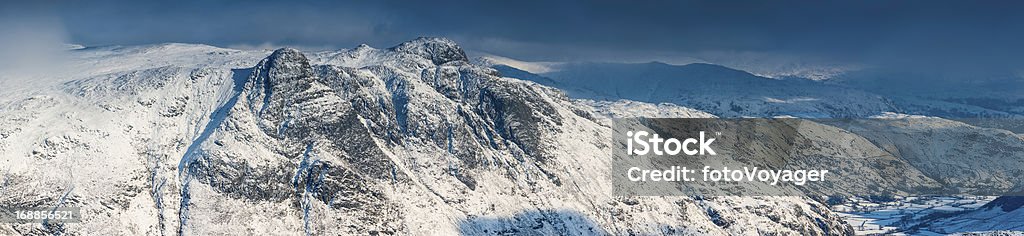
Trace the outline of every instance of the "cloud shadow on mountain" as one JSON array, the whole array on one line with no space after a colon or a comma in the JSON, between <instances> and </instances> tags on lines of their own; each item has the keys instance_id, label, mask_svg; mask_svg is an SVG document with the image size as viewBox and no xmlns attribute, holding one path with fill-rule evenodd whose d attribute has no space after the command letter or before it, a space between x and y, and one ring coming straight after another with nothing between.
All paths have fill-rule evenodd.
<instances>
[{"instance_id":1,"label":"cloud shadow on mountain","mask_svg":"<svg viewBox=\"0 0 1024 236\"><path fill-rule=\"evenodd\" d=\"M563 210L541 211L532 210L519 213L510 217L497 217L485 216L473 217L459 222L459 227L460 235L559 235L582 234L587 235L606 234L605 230L592 220L576 211L568 210Z\"/></svg>"}]
</instances>

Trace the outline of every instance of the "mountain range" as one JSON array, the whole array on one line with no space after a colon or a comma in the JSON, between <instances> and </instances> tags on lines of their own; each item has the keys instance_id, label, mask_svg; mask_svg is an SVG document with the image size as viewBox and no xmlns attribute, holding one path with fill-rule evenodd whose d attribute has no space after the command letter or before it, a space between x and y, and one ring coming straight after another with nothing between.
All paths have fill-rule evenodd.
<instances>
[{"instance_id":1,"label":"mountain range","mask_svg":"<svg viewBox=\"0 0 1024 236\"><path fill-rule=\"evenodd\" d=\"M333 51L305 52L294 49L238 50L191 44L91 47L68 50L67 60L42 75L0 75L0 85L6 89L0 97L0 205L34 207L79 206L84 217L81 223L32 223L0 225L0 234L208 235L213 234L332 235L336 234L413 235L491 234L536 235L780 234L849 235L856 231L820 197L710 197L706 196L624 197L611 194L611 117L876 117L908 114L930 116L900 132L862 134L837 132L859 138L892 140L886 144L868 142L836 149L849 153L870 151L891 154L925 182L943 180L941 173L965 158L990 162L1001 157L977 155L936 156L929 153L892 151L975 132L1011 148L1024 147L1020 134L977 126L944 117L1019 117L1019 106L1008 109L940 99L890 95L840 83L796 78L768 78L713 64L672 65L660 63L569 63L545 65L543 73L485 59L470 59L457 43L443 38L420 38L381 50L367 45ZM1001 225L982 226L962 220L1000 210L1019 213L1008 196L974 212L926 220L976 226L963 231L997 231ZM1015 213L985 215L1011 223ZM941 142L957 151L976 146ZM1019 176L1000 176L1008 181L1019 181Z\"/></svg>"}]
</instances>

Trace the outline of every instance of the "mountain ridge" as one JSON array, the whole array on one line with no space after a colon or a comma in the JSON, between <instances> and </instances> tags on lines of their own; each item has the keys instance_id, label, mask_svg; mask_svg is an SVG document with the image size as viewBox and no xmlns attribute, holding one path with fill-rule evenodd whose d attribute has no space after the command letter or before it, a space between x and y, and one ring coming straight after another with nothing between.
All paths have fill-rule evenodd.
<instances>
[{"instance_id":1,"label":"mountain ridge","mask_svg":"<svg viewBox=\"0 0 1024 236\"><path fill-rule=\"evenodd\" d=\"M86 212L110 213L81 223L50 227L37 224L19 224L0 231L129 234L161 234L272 233L281 230L298 233L462 234L515 233L560 234L654 234L677 233L730 234L766 233L828 235L853 233L852 228L824 205L807 197L619 197L611 195L611 184L603 180L609 170L610 132L606 118L631 115L634 103L587 105L556 89L520 79L502 77L497 70L472 64L451 40L424 38L383 50L361 45L353 49L306 53L296 50L250 51L176 45L105 51L101 49L75 51L74 76L54 78L56 90L23 88L31 97L12 92L0 100L3 125L0 145L5 163L11 163L4 191L19 191L21 196L0 196L0 203L35 204L42 206L80 204ZM683 106L658 105L643 109L669 109L672 116L705 117L713 115ZM30 187L43 183L72 187L37 189ZM122 221L127 227L108 227L104 222ZM51 166L68 172L46 172Z\"/></svg>"}]
</instances>

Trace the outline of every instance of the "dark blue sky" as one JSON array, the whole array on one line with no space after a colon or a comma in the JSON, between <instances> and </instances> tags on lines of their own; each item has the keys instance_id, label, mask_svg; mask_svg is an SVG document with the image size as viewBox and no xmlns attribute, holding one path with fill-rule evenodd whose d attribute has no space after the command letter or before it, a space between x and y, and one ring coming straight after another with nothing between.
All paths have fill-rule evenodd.
<instances>
[{"instance_id":1,"label":"dark blue sky","mask_svg":"<svg viewBox=\"0 0 1024 236\"><path fill-rule=\"evenodd\" d=\"M18 24L18 18L52 17L65 32L69 41L85 45L140 44L167 42L202 43L227 47L282 45L316 48L348 48L363 42L381 49L420 36L442 36L452 38L468 49L528 60L585 60L590 58L643 57L660 58L712 51L774 53L844 61L918 64L928 66L1020 67L1024 50L1024 2L980 1L779 1L709 1L703 2L681 1L366 1L350 2L328 1L297 2L241 1L78 1L72 2L48 1L29 5L2 3L7 24Z\"/></svg>"}]
</instances>

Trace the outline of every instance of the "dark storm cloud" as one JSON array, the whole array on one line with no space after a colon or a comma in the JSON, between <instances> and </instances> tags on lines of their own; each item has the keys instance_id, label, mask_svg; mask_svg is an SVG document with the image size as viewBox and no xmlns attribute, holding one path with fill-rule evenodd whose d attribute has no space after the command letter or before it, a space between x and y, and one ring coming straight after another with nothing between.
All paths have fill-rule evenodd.
<instances>
[{"instance_id":1,"label":"dark storm cloud","mask_svg":"<svg viewBox=\"0 0 1024 236\"><path fill-rule=\"evenodd\" d=\"M868 63L897 63L926 66L953 65L1020 67L1024 38L1024 3L1008 1L797 1L771 2L703 1L372 1L345 3L333 1L293 2L239 1L157 1L95 2L77 1L35 4L33 10L49 12L59 18L72 41L89 45L188 42L228 46L269 44L315 47L349 47L361 43L385 47L419 36L443 36L453 38L469 49L529 60L581 60L601 58L686 55L698 52L720 51L776 53Z\"/></svg>"}]
</instances>

